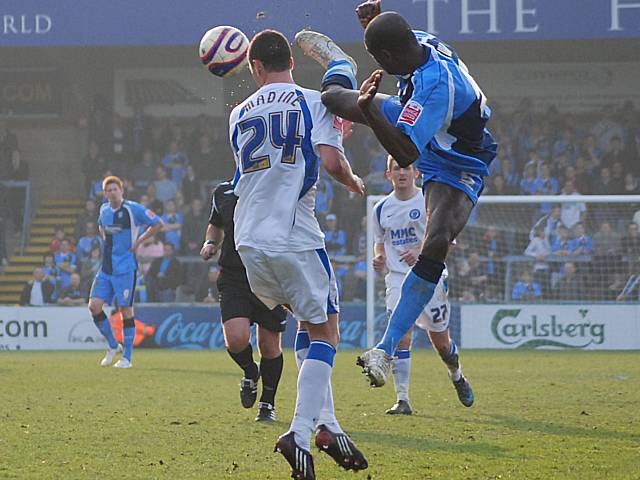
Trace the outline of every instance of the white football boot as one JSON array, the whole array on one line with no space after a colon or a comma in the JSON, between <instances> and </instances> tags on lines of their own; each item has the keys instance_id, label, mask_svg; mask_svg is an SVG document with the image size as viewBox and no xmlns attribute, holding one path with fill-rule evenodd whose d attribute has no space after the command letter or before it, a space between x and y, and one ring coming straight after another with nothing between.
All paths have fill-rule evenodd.
<instances>
[{"instance_id":1,"label":"white football boot","mask_svg":"<svg viewBox=\"0 0 640 480\"><path fill-rule=\"evenodd\" d=\"M391 365L392 357L387 354L383 349L374 348L367 351L357 358L357 364L362 367L364 373L369 379L371 386L376 387L382 387L386 382Z\"/></svg>"},{"instance_id":2,"label":"white football boot","mask_svg":"<svg viewBox=\"0 0 640 480\"><path fill-rule=\"evenodd\" d=\"M107 349L104 357L101 361L100 365L103 367L107 367L111 365L112 364L114 360L116 355L123 352L123 348L121 344L117 344L119 345L114 349L110 348Z\"/></svg>"},{"instance_id":3,"label":"white football boot","mask_svg":"<svg viewBox=\"0 0 640 480\"><path fill-rule=\"evenodd\" d=\"M303 51L304 55L309 56L326 69L329 63L336 60L345 60L352 65L354 76L357 74L357 65L354 59L343 51L331 38L321 33L308 30L302 30L295 35L295 41L299 48Z\"/></svg>"},{"instance_id":4,"label":"white football boot","mask_svg":"<svg viewBox=\"0 0 640 480\"><path fill-rule=\"evenodd\" d=\"M112 366L115 368L119 368L124 369L132 368L132 363L128 360L126 358L122 358Z\"/></svg>"}]
</instances>

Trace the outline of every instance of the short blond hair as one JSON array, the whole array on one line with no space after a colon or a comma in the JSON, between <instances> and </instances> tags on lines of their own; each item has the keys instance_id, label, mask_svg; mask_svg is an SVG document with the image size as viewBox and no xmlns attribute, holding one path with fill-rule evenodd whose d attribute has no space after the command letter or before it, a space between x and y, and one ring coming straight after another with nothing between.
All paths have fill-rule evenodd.
<instances>
[{"instance_id":1,"label":"short blond hair","mask_svg":"<svg viewBox=\"0 0 640 480\"><path fill-rule=\"evenodd\" d=\"M112 175L105 177L102 183L103 190L106 190L106 188L109 184L113 183L117 184L120 188L122 191L123 189L123 182L119 177Z\"/></svg>"}]
</instances>

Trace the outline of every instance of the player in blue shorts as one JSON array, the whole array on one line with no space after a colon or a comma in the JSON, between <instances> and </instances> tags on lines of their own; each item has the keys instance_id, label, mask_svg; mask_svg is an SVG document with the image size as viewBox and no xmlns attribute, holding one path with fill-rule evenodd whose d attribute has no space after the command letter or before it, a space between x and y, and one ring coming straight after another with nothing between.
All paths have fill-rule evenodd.
<instances>
[{"instance_id":1,"label":"player in blue shorts","mask_svg":"<svg viewBox=\"0 0 640 480\"><path fill-rule=\"evenodd\" d=\"M138 203L123 199L123 181L115 176L108 176L103 181L103 188L107 202L101 206L98 221L98 225L105 240L102 265L93 282L88 306L95 323L108 342L108 349L100 365L106 367L111 365L116 355L123 351L122 346L116 342L110 323L103 309L105 303L114 305L122 312L123 321L124 355L113 367L120 368L131 368L135 330L133 304L135 290L137 266L135 253L138 246L158 232L162 226L162 221L150 210Z\"/></svg>"},{"instance_id":2,"label":"player in blue shorts","mask_svg":"<svg viewBox=\"0 0 640 480\"><path fill-rule=\"evenodd\" d=\"M444 269L449 246L463 229L483 187L483 177L489 174L488 166L496 156L497 146L485 126L491 113L486 104L486 98L454 50L429 33L414 31L402 16L394 12L379 13L380 1L368 1L356 10L365 29L365 47L384 70L398 78L399 96L391 97L377 93L383 70L377 70L355 91L356 63L329 38L315 32L304 31L296 35L296 41L303 51L327 68L322 85L322 99L329 111L346 119L369 126L380 142L402 167L415 163L423 178L428 225L419 259L403 280L400 297L381 342L358 359L373 386L384 386L394 350L431 299ZM460 396L469 405L473 403L473 394L467 380L462 376L453 382ZM450 354L444 361L453 368L458 362L457 350L453 344Z\"/></svg>"}]
</instances>

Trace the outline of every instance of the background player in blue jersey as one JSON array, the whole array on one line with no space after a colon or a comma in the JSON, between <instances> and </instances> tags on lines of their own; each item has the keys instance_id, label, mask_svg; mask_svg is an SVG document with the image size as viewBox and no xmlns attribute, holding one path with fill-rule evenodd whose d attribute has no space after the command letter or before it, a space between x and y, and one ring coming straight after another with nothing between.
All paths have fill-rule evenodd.
<instances>
[{"instance_id":1,"label":"background player in blue jersey","mask_svg":"<svg viewBox=\"0 0 640 480\"><path fill-rule=\"evenodd\" d=\"M135 334L133 303L135 290L137 266L135 253L139 245L157 233L162 228L162 222L154 213L138 203L123 199L123 182L119 177L109 176L103 180L103 189L108 202L101 205L98 224L105 241L102 265L95 278L90 292L89 309L97 327L107 340L109 346L100 366L109 367L118 353L122 351L122 346L116 342L111 326L103 309L105 303L114 305L121 310L123 321L124 355L113 367L120 368L131 368L133 345ZM142 235L139 233L146 228Z\"/></svg>"},{"instance_id":2,"label":"background player in blue jersey","mask_svg":"<svg viewBox=\"0 0 640 480\"><path fill-rule=\"evenodd\" d=\"M368 2L363 6L372 6L374 11L361 23L366 24L365 47L385 72L398 76L399 96L393 97L377 94L383 70L376 70L362 85L359 92L355 91L355 62L326 36L312 32L300 32L295 39L304 52L328 68L323 80L323 102L331 112L349 120L368 125L388 152L402 167L415 163L423 175L428 223L420 256L404 280L400 298L381 342L374 348L364 353L359 360L373 386L384 386L394 350L431 299L444 269L449 246L462 230L483 188L483 177L489 174L488 166L495 157L497 146L485 126L490 116L490 110L486 105L486 98L454 50L432 35L422 32L414 32L404 18L395 12L387 12L376 16L380 2ZM473 392L462 376L456 388L463 391L471 404ZM450 362L457 362L457 354L452 348Z\"/></svg>"}]
</instances>

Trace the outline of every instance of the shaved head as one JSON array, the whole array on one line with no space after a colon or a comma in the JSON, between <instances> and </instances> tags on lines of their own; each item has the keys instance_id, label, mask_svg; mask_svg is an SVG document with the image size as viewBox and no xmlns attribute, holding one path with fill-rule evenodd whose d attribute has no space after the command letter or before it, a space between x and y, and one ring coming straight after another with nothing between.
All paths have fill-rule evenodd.
<instances>
[{"instance_id":1,"label":"shaved head","mask_svg":"<svg viewBox=\"0 0 640 480\"><path fill-rule=\"evenodd\" d=\"M395 12L385 12L374 18L368 25L365 31L365 45L368 51L382 68L388 73L396 75L403 75L411 73L426 60L424 49L418 42L408 22L399 14Z\"/></svg>"},{"instance_id":2,"label":"shaved head","mask_svg":"<svg viewBox=\"0 0 640 480\"><path fill-rule=\"evenodd\" d=\"M407 21L399 14L395 12L386 12L379 15L370 22L365 31L365 43L368 50L373 53L382 49L394 52L405 51L410 47L418 44L411 27Z\"/></svg>"}]
</instances>

